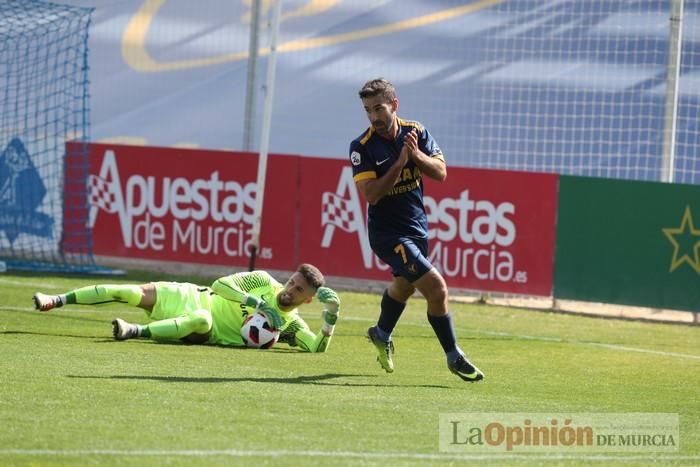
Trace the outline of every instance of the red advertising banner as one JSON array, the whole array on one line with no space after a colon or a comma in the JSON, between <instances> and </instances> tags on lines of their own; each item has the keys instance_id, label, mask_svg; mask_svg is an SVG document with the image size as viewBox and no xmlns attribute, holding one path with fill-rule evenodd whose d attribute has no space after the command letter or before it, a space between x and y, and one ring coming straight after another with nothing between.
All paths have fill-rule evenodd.
<instances>
[{"instance_id":1,"label":"red advertising banner","mask_svg":"<svg viewBox=\"0 0 700 467\"><path fill-rule=\"evenodd\" d=\"M92 144L88 188L89 225L93 228L94 251L96 255L247 267L256 195L257 155L248 153ZM557 200L557 175L458 168L450 168L446 183L426 182L425 201L429 224L429 258L443 273L449 286L466 289L547 296L551 294ZM269 155L261 234L261 248L256 266L263 269L293 270L299 262L314 262L326 275L390 281L391 271L371 252L366 231L366 206L353 181L351 168L345 160Z\"/></svg>"},{"instance_id":2,"label":"red advertising banner","mask_svg":"<svg viewBox=\"0 0 700 467\"><path fill-rule=\"evenodd\" d=\"M440 265L448 281L457 280L464 288L549 296L552 290L557 201L558 175L520 172L467 169L458 170L450 169L448 184L430 184L427 189L432 196L433 203L427 203L429 221L434 239L431 248L433 260Z\"/></svg>"},{"instance_id":3,"label":"red advertising banner","mask_svg":"<svg viewBox=\"0 0 700 467\"><path fill-rule=\"evenodd\" d=\"M557 175L459 168L449 168L446 183L426 182L424 197L429 224L429 258L442 272L449 286L467 289L547 296L551 295L557 201ZM312 223L305 223L300 244L300 257L313 259L328 275L334 275L389 280L391 272L372 253L366 236L366 204L356 188L349 164L343 161L302 158L301 163L301 218L308 219L321 218L320 229Z\"/></svg>"},{"instance_id":4,"label":"red advertising banner","mask_svg":"<svg viewBox=\"0 0 700 467\"><path fill-rule=\"evenodd\" d=\"M90 144L90 175L88 181L88 223L93 231L94 253L97 255L247 267L256 196L257 154L168 148ZM292 157L277 157L269 163L263 211L270 220L261 232L260 249L257 265L261 268L290 269L295 268L295 259L288 254L294 250L295 206L298 158ZM71 166L66 168L66 177L70 176ZM76 208L67 206L66 212ZM283 199L286 206L279 206Z\"/></svg>"}]
</instances>

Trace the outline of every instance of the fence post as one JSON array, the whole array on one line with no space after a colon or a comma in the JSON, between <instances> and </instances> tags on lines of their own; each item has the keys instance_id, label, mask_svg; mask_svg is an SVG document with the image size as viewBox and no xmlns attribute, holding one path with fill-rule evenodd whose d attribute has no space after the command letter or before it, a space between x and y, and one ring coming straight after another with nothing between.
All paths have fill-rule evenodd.
<instances>
[{"instance_id":1,"label":"fence post","mask_svg":"<svg viewBox=\"0 0 700 467\"><path fill-rule=\"evenodd\" d=\"M667 67L667 80L663 139L663 158L661 176L661 182L674 182L674 165L676 145L676 132L677 114L681 60L684 0L671 0L671 7L669 45L669 55Z\"/></svg>"}]
</instances>

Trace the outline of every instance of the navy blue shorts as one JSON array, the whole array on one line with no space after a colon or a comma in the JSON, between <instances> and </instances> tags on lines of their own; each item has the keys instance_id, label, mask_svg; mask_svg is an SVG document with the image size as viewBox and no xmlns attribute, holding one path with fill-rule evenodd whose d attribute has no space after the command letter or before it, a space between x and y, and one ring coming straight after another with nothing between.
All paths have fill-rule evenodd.
<instances>
[{"instance_id":1,"label":"navy blue shorts","mask_svg":"<svg viewBox=\"0 0 700 467\"><path fill-rule=\"evenodd\" d=\"M417 280L434 267L427 258L428 250L428 240L403 237L397 237L392 239L376 239L370 240L371 246L377 256L391 267L393 275L403 277L412 283Z\"/></svg>"}]
</instances>

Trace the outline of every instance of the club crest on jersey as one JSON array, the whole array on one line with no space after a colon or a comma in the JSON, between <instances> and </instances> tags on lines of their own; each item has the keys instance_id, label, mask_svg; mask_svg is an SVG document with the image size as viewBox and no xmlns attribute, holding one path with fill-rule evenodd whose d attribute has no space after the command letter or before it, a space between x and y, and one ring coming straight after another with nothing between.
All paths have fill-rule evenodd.
<instances>
[{"instance_id":1,"label":"club crest on jersey","mask_svg":"<svg viewBox=\"0 0 700 467\"><path fill-rule=\"evenodd\" d=\"M351 154L350 158L351 162L354 166L356 166L360 165L361 161L361 156L357 151L353 151Z\"/></svg>"}]
</instances>

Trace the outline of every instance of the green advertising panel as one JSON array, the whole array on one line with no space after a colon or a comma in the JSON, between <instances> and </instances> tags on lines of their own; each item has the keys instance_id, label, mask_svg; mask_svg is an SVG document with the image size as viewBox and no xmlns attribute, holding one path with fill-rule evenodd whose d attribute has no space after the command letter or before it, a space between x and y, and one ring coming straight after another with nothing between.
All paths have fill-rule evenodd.
<instances>
[{"instance_id":1,"label":"green advertising panel","mask_svg":"<svg viewBox=\"0 0 700 467\"><path fill-rule=\"evenodd\" d=\"M560 176L560 183L555 260L554 294L556 298L697 311L700 307L700 186L566 176Z\"/></svg>"}]
</instances>

